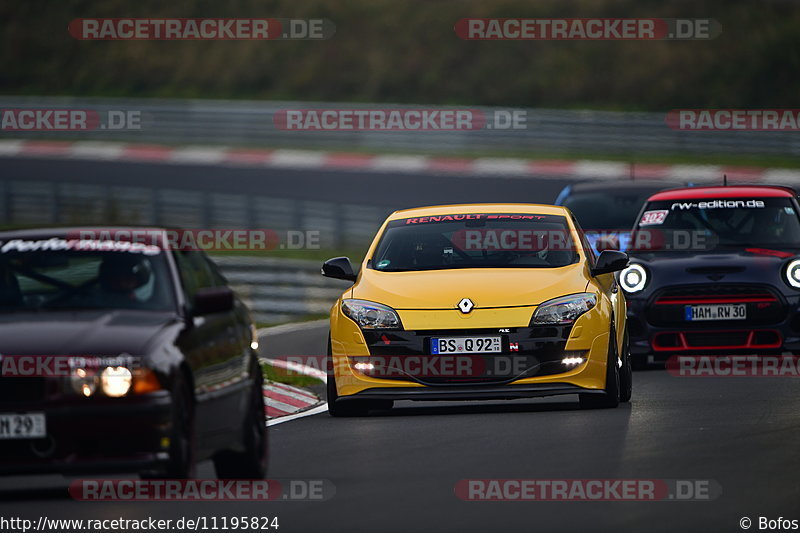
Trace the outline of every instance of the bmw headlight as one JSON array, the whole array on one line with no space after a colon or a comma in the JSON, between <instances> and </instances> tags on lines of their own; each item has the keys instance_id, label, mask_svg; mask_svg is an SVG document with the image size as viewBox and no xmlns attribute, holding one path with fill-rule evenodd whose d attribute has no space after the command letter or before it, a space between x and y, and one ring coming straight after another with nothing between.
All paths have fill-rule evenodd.
<instances>
[{"instance_id":1,"label":"bmw headlight","mask_svg":"<svg viewBox=\"0 0 800 533\"><path fill-rule=\"evenodd\" d=\"M133 377L131 371L127 368L123 366L119 366L113 367L109 366L104 369L101 374L100 379L103 392L106 396L113 397L121 397L128 393L131 388Z\"/></svg>"},{"instance_id":2,"label":"bmw headlight","mask_svg":"<svg viewBox=\"0 0 800 533\"><path fill-rule=\"evenodd\" d=\"M98 387L98 379L94 372L85 368L79 367L71 370L70 381L72 387L75 392L83 396L88 397L92 396L96 391Z\"/></svg>"},{"instance_id":3,"label":"bmw headlight","mask_svg":"<svg viewBox=\"0 0 800 533\"><path fill-rule=\"evenodd\" d=\"M353 320L363 329L401 329L401 324L399 317L395 311L387 306L373 302L353 299L348 299L342 301L342 312Z\"/></svg>"},{"instance_id":4,"label":"bmw headlight","mask_svg":"<svg viewBox=\"0 0 800 533\"><path fill-rule=\"evenodd\" d=\"M593 308L596 304L596 295L592 293L579 293L550 300L541 304L536 310L531 321L531 325L552 325L556 324L563 325L573 323L579 316Z\"/></svg>"},{"instance_id":5,"label":"bmw headlight","mask_svg":"<svg viewBox=\"0 0 800 533\"><path fill-rule=\"evenodd\" d=\"M646 285L648 277L647 272L643 266L635 263L630 265L621 271L619 279L619 283L626 292L633 293L641 291Z\"/></svg>"},{"instance_id":6,"label":"bmw headlight","mask_svg":"<svg viewBox=\"0 0 800 533\"><path fill-rule=\"evenodd\" d=\"M800 289L800 259L794 259L788 263L784 273L786 281L791 286Z\"/></svg>"}]
</instances>

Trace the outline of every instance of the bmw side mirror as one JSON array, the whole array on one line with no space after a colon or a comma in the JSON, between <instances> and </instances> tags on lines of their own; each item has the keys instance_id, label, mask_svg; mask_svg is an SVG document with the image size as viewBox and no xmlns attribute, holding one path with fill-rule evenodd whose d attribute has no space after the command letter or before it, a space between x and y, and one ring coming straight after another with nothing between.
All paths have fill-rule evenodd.
<instances>
[{"instance_id":1,"label":"bmw side mirror","mask_svg":"<svg viewBox=\"0 0 800 533\"><path fill-rule=\"evenodd\" d=\"M323 276L336 279L340 279L354 282L357 276L354 272L351 264L349 258L345 257L335 257L324 262L321 272Z\"/></svg>"},{"instance_id":2,"label":"bmw side mirror","mask_svg":"<svg viewBox=\"0 0 800 533\"><path fill-rule=\"evenodd\" d=\"M215 287L209 288L199 289L195 295L192 309L195 316L200 316L231 311L234 306L234 292L228 287Z\"/></svg>"},{"instance_id":3,"label":"bmw side mirror","mask_svg":"<svg viewBox=\"0 0 800 533\"><path fill-rule=\"evenodd\" d=\"M600 253L595 266L591 271L592 276L620 271L627 267L629 262L628 254L615 250L605 250Z\"/></svg>"}]
</instances>

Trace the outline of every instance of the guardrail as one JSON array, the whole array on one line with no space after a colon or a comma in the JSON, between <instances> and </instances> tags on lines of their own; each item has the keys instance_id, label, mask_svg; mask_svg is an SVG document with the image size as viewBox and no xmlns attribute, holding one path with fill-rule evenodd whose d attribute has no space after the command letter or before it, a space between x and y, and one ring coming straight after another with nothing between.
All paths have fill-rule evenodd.
<instances>
[{"instance_id":1,"label":"guardrail","mask_svg":"<svg viewBox=\"0 0 800 533\"><path fill-rule=\"evenodd\" d=\"M140 111L141 130L99 130L65 134L72 138L135 141L151 143L323 148L378 150L402 150L424 152L451 150L466 151L494 150L571 151L590 153L612 153L618 155L650 153L691 154L702 153L800 154L800 140L794 132L696 132L672 130L667 126L664 113L588 111L572 110L524 109L527 126L523 129L484 129L456 132L417 132L287 131L277 128L272 120L276 112L289 109L418 109L423 106L366 105L362 104L272 101L177 100L0 96L0 108L42 108ZM489 118L499 111L508 112L508 108L467 106L473 109L481 109ZM52 137L53 133L13 132L14 137Z\"/></svg>"},{"instance_id":2,"label":"guardrail","mask_svg":"<svg viewBox=\"0 0 800 533\"><path fill-rule=\"evenodd\" d=\"M347 282L323 277L320 273L321 261L293 260L238 256L214 256L213 258L234 289L244 299L258 323L276 323L292 321L305 316L327 314L331 306L342 292L351 284Z\"/></svg>"},{"instance_id":3,"label":"guardrail","mask_svg":"<svg viewBox=\"0 0 800 533\"><path fill-rule=\"evenodd\" d=\"M312 232L317 246L324 249L359 249L367 245L391 208L385 206L355 205L271 196L268 189L262 194L246 194L235 191L225 192L204 191L173 187L166 183L160 188L137 186L114 186L72 183L68 179L57 180L32 179L0 174L0 224L12 226L69 225L143 225L181 228L268 229L279 234L293 232L304 238Z\"/></svg>"}]
</instances>

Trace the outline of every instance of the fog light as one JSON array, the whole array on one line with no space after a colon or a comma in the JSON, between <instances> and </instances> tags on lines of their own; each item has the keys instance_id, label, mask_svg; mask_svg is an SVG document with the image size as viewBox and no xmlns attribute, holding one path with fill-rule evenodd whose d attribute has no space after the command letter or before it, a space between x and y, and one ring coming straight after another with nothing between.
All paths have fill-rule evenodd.
<instances>
[{"instance_id":1,"label":"fog light","mask_svg":"<svg viewBox=\"0 0 800 533\"><path fill-rule=\"evenodd\" d=\"M562 359L562 363L567 366L569 367L573 367L579 365L583 363L585 359L582 357L566 357Z\"/></svg>"},{"instance_id":2,"label":"fog light","mask_svg":"<svg viewBox=\"0 0 800 533\"><path fill-rule=\"evenodd\" d=\"M119 366L117 367L108 367L104 369L101 375L101 383L104 394L110 397L121 397L128 393L131 387L132 381L132 372L126 367Z\"/></svg>"},{"instance_id":3,"label":"fog light","mask_svg":"<svg viewBox=\"0 0 800 533\"><path fill-rule=\"evenodd\" d=\"M252 341L250 346L252 350L258 350L259 346L259 345L258 341Z\"/></svg>"}]
</instances>

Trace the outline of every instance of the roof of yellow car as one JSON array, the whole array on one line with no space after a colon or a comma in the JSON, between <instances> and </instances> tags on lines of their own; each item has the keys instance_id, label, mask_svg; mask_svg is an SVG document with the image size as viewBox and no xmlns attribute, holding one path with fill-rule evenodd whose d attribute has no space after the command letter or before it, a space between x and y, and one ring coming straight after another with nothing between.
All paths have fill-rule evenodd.
<instances>
[{"instance_id":1,"label":"roof of yellow car","mask_svg":"<svg viewBox=\"0 0 800 533\"><path fill-rule=\"evenodd\" d=\"M388 219L393 220L424 216L454 214L491 213L517 213L551 215L566 215L567 211L565 207L552 205L515 203L483 204L459 204L419 207L396 211Z\"/></svg>"}]
</instances>

